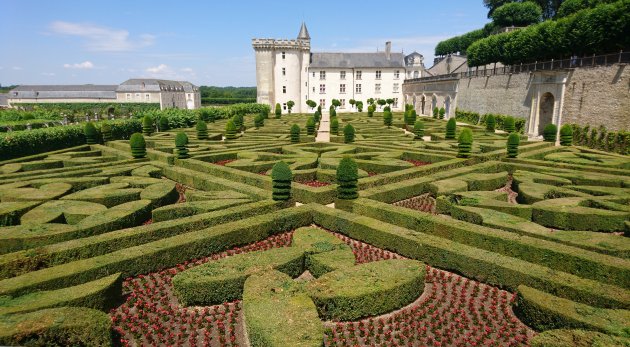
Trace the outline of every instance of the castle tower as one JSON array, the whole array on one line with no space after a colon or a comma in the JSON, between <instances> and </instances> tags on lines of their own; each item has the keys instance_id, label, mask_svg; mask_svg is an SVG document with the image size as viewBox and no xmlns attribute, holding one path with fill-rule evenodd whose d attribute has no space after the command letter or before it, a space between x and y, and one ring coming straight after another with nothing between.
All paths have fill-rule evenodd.
<instances>
[{"instance_id":1,"label":"castle tower","mask_svg":"<svg viewBox=\"0 0 630 347\"><path fill-rule=\"evenodd\" d=\"M270 105L273 110L277 102L283 107L283 114L287 113L285 104L290 100L296 103L291 112L298 113L306 109L307 85L303 84L308 80L307 70L310 60L310 36L306 26L303 22L296 40L283 39L264 39L254 38L251 43L255 51L256 59L257 102Z\"/></svg>"}]
</instances>

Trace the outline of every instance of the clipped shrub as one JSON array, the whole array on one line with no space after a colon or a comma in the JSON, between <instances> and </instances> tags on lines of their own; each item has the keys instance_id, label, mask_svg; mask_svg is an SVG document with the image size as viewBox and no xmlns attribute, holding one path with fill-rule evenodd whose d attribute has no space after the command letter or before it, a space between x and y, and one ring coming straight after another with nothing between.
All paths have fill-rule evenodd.
<instances>
[{"instance_id":1,"label":"clipped shrub","mask_svg":"<svg viewBox=\"0 0 630 347\"><path fill-rule=\"evenodd\" d=\"M130 145L131 151L132 156L137 159L146 157L146 143L144 137L141 133L135 133L133 134L132 134L129 141Z\"/></svg>"},{"instance_id":2,"label":"clipped shrub","mask_svg":"<svg viewBox=\"0 0 630 347\"><path fill-rule=\"evenodd\" d=\"M336 135L338 135L339 129L339 122L337 118L337 117L331 119L331 124L330 126L331 134Z\"/></svg>"},{"instance_id":3,"label":"clipped shrub","mask_svg":"<svg viewBox=\"0 0 630 347\"><path fill-rule=\"evenodd\" d=\"M343 133L344 131L344 143L350 143L354 142L355 135L355 131L354 127L350 124L347 124L344 128Z\"/></svg>"},{"instance_id":4,"label":"clipped shrub","mask_svg":"<svg viewBox=\"0 0 630 347\"><path fill-rule=\"evenodd\" d=\"M417 113L413 107L410 111L409 109L409 121L408 125L414 125L417 119Z\"/></svg>"},{"instance_id":5,"label":"clipped shrub","mask_svg":"<svg viewBox=\"0 0 630 347\"><path fill-rule=\"evenodd\" d=\"M337 168L336 175L337 185L338 183L337 192L337 198L344 200L358 199L358 167L355 161L349 157L343 157L341 160Z\"/></svg>"},{"instance_id":6,"label":"clipped shrub","mask_svg":"<svg viewBox=\"0 0 630 347\"><path fill-rule=\"evenodd\" d=\"M243 115L240 113L238 113L234 115L232 119L237 129L237 131L241 131L243 129L244 119Z\"/></svg>"},{"instance_id":7,"label":"clipped shrub","mask_svg":"<svg viewBox=\"0 0 630 347\"><path fill-rule=\"evenodd\" d=\"M391 111L384 111L383 116L383 121L384 125L389 127L390 126L392 125L393 117Z\"/></svg>"},{"instance_id":8,"label":"clipped shrub","mask_svg":"<svg viewBox=\"0 0 630 347\"><path fill-rule=\"evenodd\" d=\"M489 114L485 119L486 127L486 131L493 133L495 132L496 127L496 123L495 116L491 114Z\"/></svg>"},{"instance_id":9,"label":"clipped shrub","mask_svg":"<svg viewBox=\"0 0 630 347\"><path fill-rule=\"evenodd\" d=\"M161 131L165 131L169 130L169 125L168 118L164 116L161 116L159 119L159 130Z\"/></svg>"},{"instance_id":10,"label":"clipped shrub","mask_svg":"<svg viewBox=\"0 0 630 347\"><path fill-rule=\"evenodd\" d=\"M97 142L98 133L96 129L96 128L92 122L89 122L85 124L84 129L84 133L86 141L86 143L90 145L95 144L97 144L98 140Z\"/></svg>"},{"instance_id":11,"label":"clipped shrub","mask_svg":"<svg viewBox=\"0 0 630 347\"><path fill-rule=\"evenodd\" d=\"M153 132L153 120L150 115L146 115L143 117L142 124L142 131L143 135L147 136L151 136Z\"/></svg>"},{"instance_id":12,"label":"clipped shrub","mask_svg":"<svg viewBox=\"0 0 630 347\"><path fill-rule=\"evenodd\" d=\"M306 123L307 135L314 135L315 131L315 121L313 117L309 117L311 118L308 118Z\"/></svg>"},{"instance_id":13,"label":"clipped shrub","mask_svg":"<svg viewBox=\"0 0 630 347\"><path fill-rule=\"evenodd\" d=\"M383 109L384 112L391 112L391 107L389 106L385 106Z\"/></svg>"},{"instance_id":14,"label":"clipped shrub","mask_svg":"<svg viewBox=\"0 0 630 347\"><path fill-rule=\"evenodd\" d=\"M101 133L103 141L103 142L107 142L112 141L113 137L112 136L112 128L110 124L106 122L104 122L101 126Z\"/></svg>"},{"instance_id":15,"label":"clipped shrub","mask_svg":"<svg viewBox=\"0 0 630 347\"><path fill-rule=\"evenodd\" d=\"M321 118L321 113L319 111L315 111L313 115L313 117L316 123L320 122Z\"/></svg>"},{"instance_id":16,"label":"clipped shrub","mask_svg":"<svg viewBox=\"0 0 630 347\"><path fill-rule=\"evenodd\" d=\"M445 114L446 112L444 108L442 108L444 107L440 108L438 112L439 114L439 119L443 119L445 118Z\"/></svg>"},{"instance_id":17,"label":"clipped shrub","mask_svg":"<svg viewBox=\"0 0 630 347\"><path fill-rule=\"evenodd\" d=\"M208 130L206 122L202 120L199 120L195 126L197 134L197 139L200 140L204 140L208 139Z\"/></svg>"},{"instance_id":18,"label":"clipped shrub","mask_svg":"<svg viewBox=\"0 0 630 347\"><path fill-rule=\"evenodd\" d=\"M272 182L272 199L276 201L285 201L290 199L291 195L291 191L292 173L288 165L284 161L280 161L273 166L271 174Z\"/></svg>"},{"instance_id":19,"label":"clipped shrub","mask_svg":"<svg viewBox=\"0 0 630 347\"><path fill-rule=\"evenodd\" d=\"M367 114L368 112L368 117L373 117L373 115L375 111L375 106L373 105L369 105L368 107Z\"/></svg>"},{"instance_id":20,"label":"clipped shrub","mask_svg":"<svg viewBox=\"0 0 630 347\"><path fill-rule=\"evenodd\" d=\"M458 152L457 157L462 158L469 158L471 155L473 136L471 129L465 127L461 132L458 139Z\"/></svg>"},{"instance_id":21,"label":"clipped shrub","mask_svg":"<svg viewBox=\"0 0 630 347\"><path fill-rule=\"evenodd\" d=\"M421 120L416 120L415 122L413 131L415 136L414 137L415 140L421 139L424 135L424 122Z\"/></svg>"},{"instance_id":22,"label":"clipped shrub","mask_svg":"<svg viewBox=\"0 0 630 347\"><path fill-rule=\"evenodd\" d=\"M264 116L260 115L256 115L258 116L255 116L254 121L255 127L259 128L264 126Z\"/></svg>"},{"instance_id":23,"label":"clipped shrub","mask_svg":"<svg viewBox=\"0 0 630 347\"><path fill-rule=\"evenodd\" d=\"M279 118L281 117L281 113L282 113L281 107L279 103L276 103L275 108L275 118Z\"/></svg>"},{"instance_id":24,"label":"clipped shrub","mask_svg":"<svg viewBox=\"0 0 630 347\"><path fill-rule=\"evenodd\" d=\"M189 140L187 135L183 132L180 132L176 134L175 141L175 147L176 145L175 151L176 157L179 159L186 159L190 157L191 156L187 153L189 152L187 147Z\"/></svg>"},{"instance_id":25,"label":"clipped shrub","mask_svg":"<svg viewBox=\"0 0 630 347\"><path fill-rule=\"evenodd\" d=\"M264 119L268 119L268 115L269 111L268 109L262 109L261 111L260 109L259 115Z\"/></svg>"},{"instance_id":26,"label":"clipped shrub","mask_svg":"<svg viewBox=\"0 0 630 347\"><path fill-rule=\"evenodd\" d=\"M515 120L513 117L509 116L504 119L504 125L503 127L506 132L511 133L515 132Z\"/></svg>"},{"instance_id":27,"label":"clipped shrub","mask_svg":"<svg viewBox=\"0 0 630 347\"><path fill-rule=\"evenodd\" d=\"M510 133L507 140L507 157L510 158L516 158L518 154L518 149L520 141L520 136L516 133Z\"/></svg>"},{"instance_id":28,"label":"clipped shrub","mask_svg":"<svg viewBox=\"0 0 630 347\"><path fill-rule=\"evenodd\" d=\"M439 109L438 107L434 107L433 112L433 118L436 118L437 120L439 113Z\"/></svg>"},{"instance_id":29,"label":"clipped shrub","mask_svg":"<svg viewBox=\"0 0 630 347\"><path fill-rule=\"evenodd\" d=\"M560 132L560 144L563 146L571 146L573 142L573 129L570 124L566 124L561 127Z\"/></svg>"},{"instance_id":30,"label":"clipped shrub","mask_svg":"<svg viewBox=\"0 0 630 347\"><path fill-rule=\"evenodd\" d=\"M545 142L556 142L557 132L557 126L551 123L545 126L543 130L543 138Z\"/></svg>"},{"instance_id":31,"label":"clipped shrub","mask_svg":"<svg viewBox=\"0 0 630 347\"><path fill-rule=\"evenodd\" d=\"M290 130L290 133L291 143L299 143L300 141L300 134L301 130L299 126L297 124L293 124Z\"/></svg>"},{"instance_id":32,"label":"clipped shrub","mask_svg":"<svg viewBox=\"0 0 630 347\"><path fill-rule=\"evenodd\" d=\"M225 139L226 138L228 140L233 140L237 138L237 128L233 120L229 120L226 125Z\"/></svg>"},{"instance_id":33,"label":"clipped shrub","mask_svg":"<svg viewBox=\"0 0 630 347\"><path fill-rule=\"evenodd\" d=\"M455 139L456 131L456 122L455 118L451 118L447 121L446 128L446 132L445 139L449 140L450 139Z\"/></svg>"},{"instance_id":34,"label":"clipped shrub","mask_svg":"<svg viewBox=\"0 0 630 347\"><path fill-rule=\"evenodd\" d=\"M362 112L363 110L363 102L361 101L356 101L356 105L358 112Z\"/></svg>"},{"instance_id":35,"label":"clipped shrub","mask_svg":"<svg viewBox=\"0 0 630 347\"><path fill-rule=\"evenodd\" d=\"M517 3L515 2L506 4L496 8L490 16L496 26L505 27L514 26L521 27L540 22L542 15L542 10L540 6L533 2L526 1L522 3Z\"/></svg>"}]
</instances>

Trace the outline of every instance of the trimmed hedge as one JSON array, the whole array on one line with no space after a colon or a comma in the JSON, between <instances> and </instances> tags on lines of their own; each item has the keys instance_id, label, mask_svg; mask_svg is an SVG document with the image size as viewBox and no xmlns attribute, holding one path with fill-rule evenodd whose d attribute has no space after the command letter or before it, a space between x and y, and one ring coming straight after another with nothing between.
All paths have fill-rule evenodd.
<instances>
[{"instance_id":1,"label":"trimmed hedge","mask_svg":"<svg viewBox=\"0 0 630 347\"><path fill-rule=\"evenodd\" d=\"M473 139L473 135L472 131L468 128L464 128L461 132L458 141L458 149L457 158L470 158L471 154ZM454 121L454 117L450 119Z\"/></svg>"},{"instance_id":2,"label":"trimmed hedge","mask_svg":"<svg viewBox=\"0 0 630 347\"><path fill-rule=\"evenodd\" d=\"M314 303L301 289L300 285L288 276L278 271L270 271L250 276L244 283L243 312L250 344L254 347L283 347L287 346L304 347L319 347L323 344L324 328L318 316Z\"/></svg>"},{"instance_id":3,"label":"trimmed hedge","mask_svg":"<svg viewBox=\"0 0 630 347\"><path fill-rule=\"evenodd\" d=\"M612 210L610 207L602 209L600 203L606 203L606 200L596 198L576 197L549 199L533 203L532 206L532 221L545 226L565 230L584 230L606 232L614 232L625 230L624 222L630 218L630 211ZM624 205L619 205L620 209L623 209Z\"/></svg>"},{"instance_id":4,"label":"trimmed hedge","mask_svg":"<svg viewBox=\"0 0 630 347\"><path fill-rule=\"evenodd\" d=\"M522 285L518 287L518 302L515 308L515 313L527 325L539 331L562 328L572 328L594 330L609 334L630 337L630 311L626 310L602 309L561 298L533 288Z\"/></svg>"},{"instance_id":5,"label":"trimmed hedge","mask_svg":"<svg viewBox=\"0 0 630 347\"><path fill-rule=\"evenodd\" d=\"M507 140L507 158L516 158L518 155L519 150L520 136L516 133L510 133Z\"/></svg>"},{"instance_id":6,"label":"trimmed hedge","mask_svg":"<svg viewBox=\"0 0 630 347\"><path fill-rule=\"evenodd\" d=\"M630 339L628 338L607 335L599 332L592 331L559 329L561 330L549 330L541 333L533 337L530 341L532 347L626 347L630 346Z\"/></svg>"},{"instance_id":7,"label":"trimmed hedge","mask_svg":"<svg viewBox=\"0 0 630 347\"><path fill-rule=\"evenodd\" d=\"M153 210L152 213L152 220L155 222L170 221L175 221L181 218L209 212L245 204L251 202L251 199L247 198L243 199L220 199L208 201L194 201L164 206Z\"/></svg>"},{"instance_id":8,"label":"trimmed hedge","mask_svg":"<svg viewBox=\"0 0 630 347\"><path fill-rule=\"evenodd\" d=\"M446 126L446 128L445 133L446 131L445 139L450 140L455 139L456 131L456 122L455 118L451 118L447 121Z\"/></svg>"},{"instance_id":9,"label":"trimmed hedge","mask_svg":"<svg viewBox=\"0 0 630 347\"><path fill-rule=\"evenodd\" d=\"M342 320L351 321L370 316L375 316L393 311L411 303L421 295L424 289L425 266L419 261L396 259L368 263L346 268L326 274L316 280L312 281L307 285L308 291L318 309L319 316L327 320Z\"/></svg>"},{"instance_id":10,"label":"trimmed hedge","mask_svg":"<svg viewBox=\"0 0 630 347\"><path fill-rule=\"evenodd\" d=\"M336 173L336 180L338 185L337 190L337 199L350 200L358 198L358 169L357 164L351 157L344 157L339 162Z\"/></svg>"},{"instance_id":11,"label":"trimmed hedge","mask_svg":"<svg viewBox=\"0 0 630 347\"><path fill-rule=\"evenodd\" d=\"M279 161L273 166L271 174L272 180L272 199L276 201L285 201L291 199L291 194L292 174L291 170L287 164L283 161Z\"/></svg>"},{"instance_id":12,"label":"trimmed hedge","mask_svg":"<svg viewBox=\"0 0 630 347\"><path fill-rule=\"evenodd\" d=\"M146 157L146 143L143 135L139 133L134 133L131 137L129 141L132 156L136 159L140 159Z\"/></svg>"},{"instance_id":13,"label":"trimmed hedge","mask_svg":"<svg viewBox=\"0 0 630 347\"><path fill-rule=\"evenodd\" d=\"M41 291L10 299L5 299L0 307L0 315L30 312L49 308L66 306L85 307L91 308L106 312L122 303L123 299L122 294L122 284L123 280L120 273L115 274L79 285L50 291Z\"/></svg>"},{"instance_id":14,"label":"trimmed hedge","mask_svg":"<svg viewBox=\"0 0 630 347\"><path fill-rule=\"evenodd\" d=\"M84 134L86 139L86 143L89 145L97 144L98 140L97 138L98 134L96 128L92 122L89 122L85 124L84 129Z\"/></svg>"},{"instance_id":15,"label":"trimmed hedge","mask_svg":"<svg viewBox=\"0 0 630 347\"><path fill-rule=\"evenodd\" d=\"M111 319L106 313L89 308L69 307L51 308L23 314L7 315L0 316L0 344L7 345L38 346L112 346Z\"/></svg>"}]
</instances>

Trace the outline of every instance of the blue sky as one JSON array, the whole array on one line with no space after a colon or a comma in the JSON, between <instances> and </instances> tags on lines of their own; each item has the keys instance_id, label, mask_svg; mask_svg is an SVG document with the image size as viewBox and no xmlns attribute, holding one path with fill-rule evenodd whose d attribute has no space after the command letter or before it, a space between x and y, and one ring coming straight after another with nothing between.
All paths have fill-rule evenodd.
<instances>
[{"instance_id":1,"label":"blue sky","mask_svg":"<svg viewBox=\"0 0 630 347\"><path fill-rule=\"evenodd\" d=\"M385 41L392 40L394 51L419 52L425 56L425 65L431 66L435 44L443 39L482 27L488 20L481 0L361 1L320 1L316 2L286 1L212 1L110 0L106 1L72 0L3 0L0 12L0 84L118 84L131 77L149 77L187 80L199 85L236 86L255 86L255 60L251 42L254 37L277 38L296 38L302 20L306 22L311 36L312 51L336 51L369 52L384 48Z\"/></svg>"}]
</instances>

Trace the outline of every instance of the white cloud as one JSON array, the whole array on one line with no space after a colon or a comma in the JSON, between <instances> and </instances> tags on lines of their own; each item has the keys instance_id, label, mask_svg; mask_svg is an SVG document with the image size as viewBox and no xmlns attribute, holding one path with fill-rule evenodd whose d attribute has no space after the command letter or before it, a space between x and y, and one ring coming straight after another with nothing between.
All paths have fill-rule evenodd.
<instances>
[{"instance_id":1,"label":"white cloud","mask_svg":"<svg viewBox=\"0 0 630 347\"><path fill-rule=\"evenodd\" d=\"M64 64L63 66L64 68L73 69L90 69L94 68L94 64L93 63L89 61L84 61L86 62L71 64Z\"/></svg>"},{"instance_id":2,"label":"white cloud","mask_svg":"<svg viewBox=\"0 0 630 347\"><path fill-rule=\"evenodd\" d=\"M170 68L166 65L165 64L161 64L155 67L150 67L146 69L146 72L154 74L161 74L169 72L172 72Z\"/></svg>"},{"instance_id":3,"label":"white cloud","mask_svg":"<svg viewBox=\"0 0 630 347\"><path fill-rule=\"evenodd\" d=\"M50 76L48 77L56 76L56 73L48 72L42 72L41 74L44 76Z\"/></svg>"},{"instance_id":4,"label":"white cloud","mask_svg":"<svg viewBox=\"0 0 630 347\"><path fill-rule=\"evenodd\" d=\"M17 71L22 70L22 67L17 66L13 66L12 69L12 70L16 70Z\"/></svg>"},{"instance_id":5,"label":"white cloud","mask_svg":"<svg viewBox=\"0 0 630 347\"><path fill-rule=\"evenodd\" d=\"M193 73L193 69L188 67L184 68L182 68L181 71L187 73Z\"/></svg>"},{"instance_id":6,"label":"white cloud","mask_svg":"<svg viewBox=\"0 0 630 347\"><path fill-rule=\"evenodd\" d=\"M160 64L156 66L149 67L144 70L145 74L143 77L159 78L163 79L184 80L188 80L196 78L196 74L193 69L189 67L181 68L174 68L168 65L164 64Z\"/></svg>"},{"instance_id":7,"label":"white cloud","mask_svg":"<svg viewBox=\"0 0 630 347\"><path fill-rule=\"evenodd\" d=\"M155 35L145 34L140 35L136 38L131 38L128 30L109 28L87 23L75 23L60 21L51 22L50 29L55 34L80 37L86 39L86 49L93 51L108 51L112 52L129 51L149 46L155 42Z\"/></svg>"}]
</instances>

